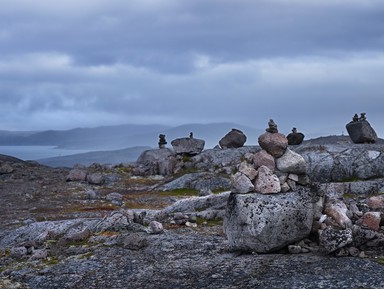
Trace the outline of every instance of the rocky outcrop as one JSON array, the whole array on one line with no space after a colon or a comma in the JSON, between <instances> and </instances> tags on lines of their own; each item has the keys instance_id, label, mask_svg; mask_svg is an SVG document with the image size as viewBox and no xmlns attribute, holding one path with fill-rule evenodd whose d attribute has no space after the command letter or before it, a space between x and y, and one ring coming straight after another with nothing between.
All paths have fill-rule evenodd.
<instances>
[{"instance_id":1,"label":"rocky outcrop","mask_svg":"<svg viewBox=\"0 0 384 289\"><path fill-rule=\"evenodd\" d=\"M175 155L173 151L164 147L163 149L145 150L139 157L136 162L137 166L135 169L135 173L141 175L161 175L165 176L173 173L176 163Z\"/></svg>"},{"instance_id":2,"label":"rocky outcrop","mask_svg":"<svg viewBox=\"0 0 384 289\"><path fill-rule=\"evenodd\" d=\"M204 148L205 142L205 140L188 137L190 138L178 138L174 140L172 140L171 144L176 154L196 155L202 152Z\"/></svg>"},{"instance_id":3,"label":"rocky outcrop","mask_svg":"<svg viewBox=\"0 0 384 289\"><path fill-rule=\"evenodd\" d=\"M223 148L238 148L244 146L245 143L247 139L246 135L240 130L236 129L233 129L223 137L219 142L220 147Z\"/></svg>"},{"instance_id":4,"label":"rocky outcrop","mask_svg":"<svg viewBox=\"0 0 384 289\"><path fill-rule=\"evenodd\" d=\"M312 140L304 143L293 150L305 159L307 167L307 173L313 182L343 182L353 180L366 180L384 177L384 154L382 153L383 145L382 141L375 144L353 144L348 137L328 137Z\"/></svg>"}]
</instances>

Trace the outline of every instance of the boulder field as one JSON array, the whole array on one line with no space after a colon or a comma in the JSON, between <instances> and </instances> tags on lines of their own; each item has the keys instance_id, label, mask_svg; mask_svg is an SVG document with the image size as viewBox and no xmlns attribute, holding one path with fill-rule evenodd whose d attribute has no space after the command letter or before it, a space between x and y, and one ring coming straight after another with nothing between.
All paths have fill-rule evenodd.
<instances>
[{"instance_id":1,"label":"boulder field","mask_svg":"<svg viewBox=\"0 0 384 289\"><path fill-rule=\"evenodd\" d=\"M384 142L379 139L374 143L354 144L349 137L333 136L304 141L299 145L289 145L281 134L266 132L257 146L211 149L191 154L177 154L173 149L162 148L145 151L134 164L77 166L73 168L52 168L0 155L0 195L2 202L0 237L0 288L222 288L383 288L384 260L383 216L384 208Z\"/></svg>"}]
</instances>

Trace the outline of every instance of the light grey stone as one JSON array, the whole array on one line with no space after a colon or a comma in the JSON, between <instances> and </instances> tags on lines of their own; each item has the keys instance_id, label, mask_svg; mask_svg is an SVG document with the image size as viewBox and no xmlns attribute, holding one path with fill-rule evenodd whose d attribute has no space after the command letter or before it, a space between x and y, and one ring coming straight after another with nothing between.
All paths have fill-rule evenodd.
<instances>
[{"instance_id":1,"label":"light grey stone","mask_svg":"<svg viewBox=\"0 0 384 289\"><path fill-rule=\"evenodd\" d=\"M205 141L201 139L191 138L177 138L179 139L172 140L171 144L176 154L184 154L195 155L200 153L204 150Z\"/></svg>"},{"instance_id":2,"label":"light grey stone","mask_svg":"<svg viewBox=\"0 0 384 289\"><path fill-rule=\"evenodd\" d=\"M280 157L276 159L276 165L277 169L283 172L297 174L305 174L306 172L306 164L305 160L302 156L295 152L294 152L288 148L287 148L284 154Z\"/></svg>"},{"instance_id":3,"label":"light grey stone","mask_svg":"<svg viewBox=\"0 0 384 289\"><path fill-rule=\"evenodd\" d=\"M254 190L254 186L250 179L245 175L239 172L236 173L236 174L232 176L232 182L231 191L234 193L238 193L242 194L255 191Z\"/></svg>"},{"instance_id":4,"label":"light grey stone","mask_svg":"<svg viewBox=\"0 0 384 289\"><path fill-rule=\"evenodd\" d=\"M253 251L260 253L272 252L294 243L308 236L311 231L313 220L313 199L306 188L299 192L292 192L281 194L266 195L258 193L248 194L231 194L228 203L224 221L224 230L226 234L231 248L236 250Z\"/></svg>"},{"instance_id":5,"label":"light grey stone","mask_svg":"<svg viewBox=\"0 0 384 289\"><path fill-rule=\"evenodd\" d=\"M256 169L251 165L248 163L244 161L242 162L241 162L238 168L238 171L243 174L247 176L250 180L254 180L256 177L258 173Z\"/></svg>"}]
</instances>

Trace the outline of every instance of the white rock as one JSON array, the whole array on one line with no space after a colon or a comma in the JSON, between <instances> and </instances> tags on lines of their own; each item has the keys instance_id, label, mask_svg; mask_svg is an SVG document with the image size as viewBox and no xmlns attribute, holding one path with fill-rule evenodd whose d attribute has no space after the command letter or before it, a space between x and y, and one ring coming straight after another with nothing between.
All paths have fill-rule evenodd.
<instances>
[{"instance_id":1,"label":"white rock","mask_svg":"<svg viewBox=\"0 0 384 289\"><path fill-rule=\"evenodd\" d=\"M305 160L302 156L297 153L292 151L288 148L285 152L280 158L276 159L276 165L277 169L283 172L289 173L300 174L305 174L306 172L306 164Z\"/></svg>"}]
</instances>

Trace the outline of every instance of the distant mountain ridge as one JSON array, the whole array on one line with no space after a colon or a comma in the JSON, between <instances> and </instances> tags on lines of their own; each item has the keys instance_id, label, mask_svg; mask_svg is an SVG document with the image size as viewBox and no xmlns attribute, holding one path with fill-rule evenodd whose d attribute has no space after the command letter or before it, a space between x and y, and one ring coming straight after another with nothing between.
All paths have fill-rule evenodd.
<instances>
[{"instance_id":1,"label":"distant mountain ridge","mask_svg":"<svg viewBox=\"0 0 384 289\"><path fill-rule=\"evenodd\" d=\"M256 144L258 135L262 134L262 130L233 123L211 123L209 124L186 124L174 127L156 124L146 125L127 124L123 125L95 127L96 128L78 128L67 130L51 130L36 132L22 132L0 131L0 145L29 145L56 146L61 148L76 149L105 149L112 150L141 146L157 147L158 144L159 134L165 134L169 147L173 139L184 137L188 137L190 132L193 132L194 137L206 140L206 148L211 148L218 144L220 139L233 128L242 130L248 138L248 142L252 144Z\"/></svg>"}]
</instances>

